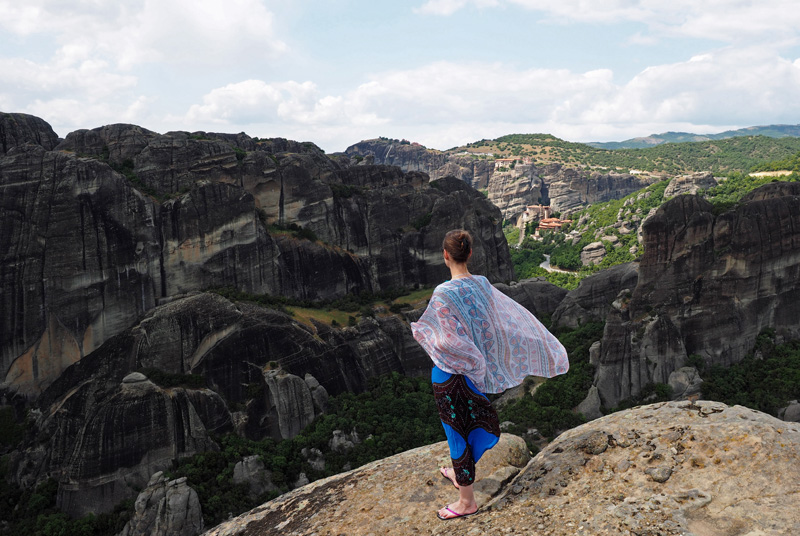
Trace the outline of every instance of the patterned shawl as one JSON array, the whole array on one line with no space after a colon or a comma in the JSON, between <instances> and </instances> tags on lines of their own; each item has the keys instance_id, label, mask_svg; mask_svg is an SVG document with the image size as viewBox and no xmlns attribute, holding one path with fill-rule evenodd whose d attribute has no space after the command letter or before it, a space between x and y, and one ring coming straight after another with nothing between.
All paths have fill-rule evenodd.
<instances>
[{"instance_id":1,"label":"patterned shawl","mask_svg":"<svg viewBox=\"0 0 800 536\"><path fill-rule=\"evenodd\" d=\"M438 367L448 373L466 375L482 393L498 393L520 384L526 376L533 375L549 378L567 372L569 365L565 348L530 312L495 288L482 276L470 276L449 281L437 286L425 311L419 321L411 324L413 335Z\"/></svg>"}]
</instances>

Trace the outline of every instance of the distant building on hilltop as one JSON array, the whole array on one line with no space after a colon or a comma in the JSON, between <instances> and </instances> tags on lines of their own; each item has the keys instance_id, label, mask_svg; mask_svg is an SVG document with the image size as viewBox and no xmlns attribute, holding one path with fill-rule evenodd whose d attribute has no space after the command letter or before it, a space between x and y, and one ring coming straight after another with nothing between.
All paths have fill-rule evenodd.
<instances>
[{"instance_id":1,"label":"distant building on hilltop","mask_svg":"<svg viewBox=\"0 0 800 536\"><path fill-rule=\"evenodd\" d=\"M510 168L518 160L514 158L501 158L495 160L494 164L495 172L503 168Z\"/></svg>"},{"instance_id":2,"label":"distant building on hilltop","mask_svg":"<svg viewBox=\"0 0 800 536\"><path fill-rule=\"evenodd\" d=\"M539 222L533 236L539 238L541 231L561 231L563 226L572 222L572 220L568 220L551 217L551 207L539 204L536 205L528 205L525 212L519 218L517 222L517 226L520 230L520 244L524 238L525 230L528 223L535 222Z\"/></svg>"}]
</instances>

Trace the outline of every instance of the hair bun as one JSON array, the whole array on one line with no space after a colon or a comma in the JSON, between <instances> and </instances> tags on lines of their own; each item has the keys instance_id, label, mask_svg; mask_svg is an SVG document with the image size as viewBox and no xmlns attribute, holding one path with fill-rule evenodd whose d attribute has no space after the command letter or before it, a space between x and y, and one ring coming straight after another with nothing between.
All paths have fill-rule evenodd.
<instances>
[{"instance_id":1,"label":"hair bun","mask_svg":"<svg viewBox=\"0 0 800 536\"><path fill-rule=\"evenodd\" d=\"M472 250L471 245L472 238L468 231L461 229L448 231L443 242L443 247L449 254L454 261L462 263L468 260Z\"/></svg>"}]
</instances>

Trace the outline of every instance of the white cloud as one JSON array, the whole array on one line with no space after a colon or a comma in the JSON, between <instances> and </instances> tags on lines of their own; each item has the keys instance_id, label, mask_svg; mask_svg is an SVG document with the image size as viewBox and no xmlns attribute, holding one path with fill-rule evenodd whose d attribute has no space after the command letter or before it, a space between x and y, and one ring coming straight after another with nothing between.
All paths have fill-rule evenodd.
<instances>
[{"instance_id":1,"label":"white cloud","mask_svg":"<svg viewBox=\"0 0 800 536\"><path fill-rule=\"evenodd\" d=\"M473 5L480 8L489 7L494 7L500 4L499 0L428 0L425 4L418 8L413 9L416 13L447 16L469 5Z\"/></svg>"},{"instance_id":2,"label":"white cloud","mask_svg":"<svg viewBox=\"0 0 800 536\"><path fill-rule=\"evenodd\" d=\"M40 114L60 130L84 128L119 120L135 121L152 115L151 107L156 98L135 93L140 81L151 74L149 68L194 76L198 73L221 72L246 60L249 65L262 66L286 50L286 45L275 36L273 15L259 0L122 0L115 2L92 0L27 0L23 2L0 0L0 29L5 32L5 39L18 45L18 58L12 52L0 53L0 99L4 109Z\"/></svg>"},{"instance_id":3,"label":"white cloud","mask_svg":"<svg viewBox=\"0 0 800 536\"><path fill-rule=\"evenodd\" d=\"M272 135L294 135L303 140L311 139L329 149L340 150L361 139L379 136L404 137L437 148L445 148L469 141L516 132L549 132L572 140L613 139L615 134L630 137L676 129L710 132L719 130L709 125L738 126L785 122L800 116L800 62L787 60L764 48L728 48L694 56L682 62L649 67L624 84L616 84L611 70L596 70L580 73L565 70L543 69L516 70L504 64L436 62L415 69L390 71L371 75L370 80L340 95L325 94L315 83L247 81L212 90L180 120L190 124L226 125L230 130L244 130L261 136L266 124Z\"/></svg>"},{"instance_id":4,"label":"white cloud","mask_svg":"<svg viewBox=\"0 0 800 536\"><path fill-rule=\"evenodd\" d=\"M258 0L229 0L222 2L215 0L123 0L116 2L100 2L92 0L76 0L69 2L58 0L27 0L23 2L0 0L0 27L20 36L42 35L53 38L60 46L56 54L63 62L74 63L92 58L103 58L119 68L128 69L138 64L157 61L169 64L186 64L221 65L239 58L268 58L284 51L287 46L275 36L273 16Z\"/></svg>"},{"instance_id":5,"label":"white cloud","mask_svg":"<svg viewBox=\"0 0 800 536\"><path fill-rule=\"evenodd\" d=\"M429 0L413 11L423 14L448 16L472 4L478 4L482 7L497 7L505 5L514 5L540 13L552 22L565 23L576 22L614 24L622 22L634 22L646 25L651 34L716 40L729 43L744 43L754 39L761 39L777 44L797 44L797 29L800 25L800 11L795 0L707 0L700 2L693 0L672 0L668 2L661 0L500 0L483 2L478 0ZM638 32L632 38L635 43L651 38Z\"/></svg>"}]
</instances>

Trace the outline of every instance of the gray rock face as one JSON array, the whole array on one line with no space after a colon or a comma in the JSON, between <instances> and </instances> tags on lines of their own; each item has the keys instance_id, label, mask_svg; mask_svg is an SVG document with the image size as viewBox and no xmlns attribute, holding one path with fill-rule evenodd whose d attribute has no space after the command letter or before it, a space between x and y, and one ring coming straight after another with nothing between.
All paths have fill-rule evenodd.
<instances>
[{"instance_id":1,"label":"gray rock face","mask_svg":"<svg viewBox=\"0 0 800 536\"><path fill-rule=\"evenodd\" d=\"M717 185L717 181L711 172L706 173L696 173L689 175L678 176L672 179L668 185L664 193L664 197L672 197L687 194L695 194L702 190L708 189Z\"/></svg>"},{"instance_id":2,"label":"gray rock face","mask_svg":"<svg viewBox=\"0 0 800 536\"><path fill-rule=\"evenodd\" d=\"M796 183L771 183L748 194L740 205L714 218L710 204L696 196L679 196L665 204L644 223L645 252L640 262L638 283L629 302L609 313L603 338L602 353L595 381L604 404L609 407L639 391L647 382L668 383L670 375L682 366L688 354L700 354L707 364L729 365L742 359L752 348L757 336L763 329L771 328L780 336L790 339L800 337L800 290L794 283L800 276L800 186Z\"/></svg>"},{"instance_id":3,"label":"gray rock face","mask_svg":"<svg viewBox=\"0 0 800 536\"><path fill-rule=\"evenodd\" d=\"M169 468L175 459L218 448L211 440L185 389L163 390L149 381L124 382L116 388L106 391L100 386L85 384L62 399L60 407L45 415L40 429L48 445L47 458L38 469L40 473L60 476L58 503L60 508L71 515L80 516L90 512L107 511L122 500L127 499L146 486L151 474Z\"/></svg>"},{"instance_id":4,"label":"gray rock face","mask_svg":"<svg viewBox=\"0 0 800 536\"><path fill-rule=\"evenodd\" d=\"M79 155L92 156L107 160L109 163L121 165L126 161L132 161L158 134L138 126L127 124L113 124L89 130L85 129L79 130L69 133L63 141L57 145L56 150L75 153Z\"/></svg>"},{"instance_id":5,"label":"gray rock face","mask_svg":"<svg viewBox=\"0 0 800 536\"><path fill-rule=\"evenodd\" d=\"M626 263L601 271L582 280L577 289L568 292L553 313L552 322L554 327L563 327L576 328L582 323L603 321L611 309L612 303L623 290L633 291L636 286L638 277L638 263Z\"/></svg>"},{"instance_id":6,"label":"gray rock face","mask_svg":"<svg viewBox=\"0 0 800 536\"><path fill-rule=\"evenodd\" d=\"M674 399L683 399L690 396L699 394L702 389L702 385L703 381L700 377L696 368L692 367L683 367L671 373L669 377L668 383L672 391Z\"/></svg>"},{"instance_id":7,"label":"gray rock face","mask_svg":"<svg viewBox=\"0 0 800 536\"><path fill-rule=\"evenodd\" d=\"M246 457L236 464L234 468L233 479L234 484L248 484L251 494L256 497L270 491L276 491L279 489L272 483L271 476L271 472L266 469L264 464L258 455L254 455Z\"/></svg>"},{"instance_id":8,"label":"gray rock face","mask_svg":"<svg viewBox=\"0 0 800 536\"><path fill-rule=\"evenodd\" d=\"M584 416L588 420L592 420L597 419L603 416L601 409L602 404L596 386L592 386L589 391L586 398L575 408L576 411Z\"/></svg>"},{"instance_id":9,"label":"gray rock face","mask_svg":"<svg viewBox=\"0 0 800 536\"><path fill-rule=\"evenodd\" d=\"M67 367L100 346L102 342L131 325L146 311L155 306L161 285L159 233L156 225L158 210L151 201L128 185L125 179L100 162L45 150L36 146L27 146L0 158L0 185L4 193L0 200L0 251L4 251L0 267L0 376L22 394L35 396Z\"/></svg>"},{"instance_id":10,"label":"gray rock face","mask_svg":"<svg viewBox=\"0 0 800 536\"><path fill-rule=\"evenodd\" d=\"M542 178L538 176L539 171L532 165L517 164L514 169L507 172L496 172L491 175L488 186L488 199L500 209L504 218L509 221L516 222L517 218L526 211L528 205L540 204L547 197L544 193L546 187Z\"/></svg>"},{"instance_id":11,"label":"gray rock face","mask_svg":"<svg viewBox=\"0 0 800 536\"><path fill-rule=\"evenodd\" d=\"M536 316L550 315L554 313L568 294L567 290L550 283L543 278L531 278L507 285L500 283L495 284L496 288L527 309Z\"/></svg>"},{"instance_id":12,"label":"gray rock face","mask_svg":"<svg viewBox=\"0 0 800 536\"><path fill-rule=\"evenodd\" d=\"M48 123L37 117L19 113L0 113L0 155L4 155L13 149L28 144L38 145L49 151L56 147L59 141L57 135Z\"/></svg>"},{"instance_id":13,"label":"gray rock face","mask_svg":"<svg viewBox=\"0 0 800 536\"><path fill-rule=\"evenodd\" d=\"M195 536L203 532L203 521L200 503L196 492L186 482L185 477L171 481L167 481L162 472L156 472L151 478L147 486L138 496L135 503L135 511L133 516L118 536Z\"/></svg>"},{"instance_id":14,"label":"gray rock face","mask_svg":"<svg viewBox=\"0 0 800 536\"><path fill-rule=\"evenodd\" d=\"M612 174L603 174L570 168L562 167L561 165L553 164L544 168L540 175L546 184L552 210L563 213L570 213L589 205L614 199L619 199L658 181L658 178L645 175Z\"/></svg>"},{"instance_id":15,"label":"gray rock face","mask_svg":"<svg viewBox=\"0 0 800 536\"><path fill-rule=\"evenodd\" d=\"M586 245L580 252L581 263L585 266L594 265L598 264L602 261L606 254L605 246L600 240Z\"/></svg>"},{"instance_id":16,"label":"gray rock face","mask_svg":"<svg viewBox=\"0 0 800 536\"><path fill-rule=\"evenodd\" d=\"M481 182L472 180L475 175L474 166L465 167L463 164L470 160L452 164L449 155L440 151L430 150L418 144L402 143L398 140L380 139L362 141L347 148L345 153L348 157L357 161L368 156L376 164L396 166L405 171L420 171L429 175L432 180L452 175L469 183L476 187L476 182Z\"/></svg>"},{"instance_id":17,"label":"gray rock face","mask_svg":"<svg viewBox=\"0 0 800 536\"><path fill-rule=\"evenodd\" d=\"M65 369L132 324L147 311L182 294L211 288L230 287L243 292L316 300L340 297L348 293L439 283L448 273L441 257L441 239L446 231L457 226L470 229L475 237L474 269L495 281L512 279L513 271L501 227L501 214L479 193L455 178L437 180L431 187L423 174L379 166L343 167L314 146L280 139L257 141L244 135L176 132L160 135L133 125L114 125L72 133L53 151L57 138L40 134L47 124L30 116L6 115L2 124L8 153L0 156L0 229L0 251L5 252L0 262L0 380L13 391L33 399ZM294 225L317 234L318 242L268 224Z\"/></svg>"},{"instance_id":18,"label":"gray rock face","mask_svg":"<svg viewBox=\"0 0 800 536\"><path fill-rule=\"evenodd\" d=\"M394 165L405 171L422 171L434 179L452 175L476 188L488 189L489 199L500 208L504 219L510 221L516 221L528 204L549 203L555 212L569 213L590 204L621 198L656 182L661 179L645 175L601 174L554 164L539 168L529 165L517 165L514 170L507 172L495 172L494 160L478 159L469 155L449 154L427 149L417 144L405 144L395 140L377 139L363 141L348 148L345 154L352 158L370 158L372 163Z\"/></svg>"},{"instance_id":19,"label":"gray rock face","mask_svg":"<svg viewBox=\"0 0 800 536\"><path fill-rule=\"evenodd\" d=\"M263 373L264 380L266 385L267 411L263 421L271 436L276 439L291 439L301 432L305 427L313 421L316 415L315 408L309 387L304 380L299 377L277 370L270 370Z\"/></svg>"}]
</instances>

